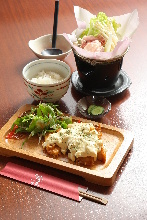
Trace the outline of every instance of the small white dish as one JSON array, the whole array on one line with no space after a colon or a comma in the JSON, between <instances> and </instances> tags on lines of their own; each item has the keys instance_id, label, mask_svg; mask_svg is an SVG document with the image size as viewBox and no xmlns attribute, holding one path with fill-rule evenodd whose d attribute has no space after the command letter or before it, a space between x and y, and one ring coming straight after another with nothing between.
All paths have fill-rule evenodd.
<instances>
[{"instance_id":1,"label":"small white dish","mask_svg":"<svg viewBox=\"0 0 147 220\"><path fill-rule=\"evenodd\" d=\"M51 34L45 35L33 40L30 40L28 44L30 48L36 56L40 59L55 59L62 60L72 52L71 46L64 36L61 34L57 35L56 44L56 48L60 49L62 50L62 54L56 55L52 55L46 56L41 54L42 51L46 49L52 48L52 35Z\"/></svg>"},{"instance_id":2,"label":"small white dish","mask_svg":"<svg viewBox=\"0 0 147 220\"><path fill-rule=\"evenodd\" d=\"M95 119L100 118L107 114L111 109L111 104L106 98L95 96L88 96L84 97L78 101L77 106L80 113L85 117L91 119ZM98 106L103 108L103 112L100 114L95 115L91 114L88 113L88 110L91 105L93 105L97 107L98 107Z\"/></svg>"}]
</instances>

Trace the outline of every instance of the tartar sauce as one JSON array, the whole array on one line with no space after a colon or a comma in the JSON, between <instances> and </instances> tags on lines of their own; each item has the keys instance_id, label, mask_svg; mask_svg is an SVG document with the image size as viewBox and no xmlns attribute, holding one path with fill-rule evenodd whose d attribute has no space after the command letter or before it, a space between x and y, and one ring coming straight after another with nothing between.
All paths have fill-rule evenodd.
<instances>
[{"instance_id":1,"label":"tartar sauce","mask_svg":"<svg viewBox=\"0 0 147 220\"><path fill-rule=\"evenodd\" d=\"M65 155L68 149L68 152L69 150L68 157L74 162L76 158L81 157L85 157L89 156L93 157L95 162L97 159L97 153L100 151L103 144L102 139L101 141L98 137L98 133L92 123L80 123L74 122L73 124L69 124L67 129L63 129L63 128L56 133L49 134L48 138L46 140L43 144L43 147L50 146L54 144L58 145L61 149L61 152Z\"/></svg>"}]
</instances>

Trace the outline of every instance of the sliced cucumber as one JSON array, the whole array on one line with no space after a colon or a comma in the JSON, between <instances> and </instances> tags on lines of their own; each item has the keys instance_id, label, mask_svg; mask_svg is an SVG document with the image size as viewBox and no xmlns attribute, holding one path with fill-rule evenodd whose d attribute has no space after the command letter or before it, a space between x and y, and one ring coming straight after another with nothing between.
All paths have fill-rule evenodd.
<instances>
[{"instance_id":1,"label":"sliced cucumber","mask_svg":"<svg viewBox=\"0 0 147 220\"><path fill-rule=\"evenodd\" d=\"M91 114L92 109L96 106L94 105L90 105L88 108L88 114Z\"/></svg>"},{"instance_id":2,"label":"sliced cucumber","mask_svg":"<svg viewBox=\"0 0 147 220\"><path fill-rule=\"evenodd\" d=\"M95 115L95 116L98 115L102 114L104 112L104 108L102 106L90 105L88 109L88 114Z\"/></svg>"}]
</instances>

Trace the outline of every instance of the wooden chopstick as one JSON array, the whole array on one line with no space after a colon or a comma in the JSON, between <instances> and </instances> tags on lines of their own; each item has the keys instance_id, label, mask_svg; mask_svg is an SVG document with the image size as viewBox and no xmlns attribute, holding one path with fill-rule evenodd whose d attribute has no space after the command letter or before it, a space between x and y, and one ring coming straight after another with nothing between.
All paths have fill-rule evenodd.
<instances>
[{"instance_id":1,"label":"wooden chopstick","mask_svg":"<svg viewBox=\"0 0 147 220\"><path fill-rule=\"evenodd\" d=\"M97 202L98 202L105 205L108 203L108 200L104 199L106 198L101 198L93 195L86 192L79 191L79 195L83 197L84 198Z\"/></svg>"}]
</instances>

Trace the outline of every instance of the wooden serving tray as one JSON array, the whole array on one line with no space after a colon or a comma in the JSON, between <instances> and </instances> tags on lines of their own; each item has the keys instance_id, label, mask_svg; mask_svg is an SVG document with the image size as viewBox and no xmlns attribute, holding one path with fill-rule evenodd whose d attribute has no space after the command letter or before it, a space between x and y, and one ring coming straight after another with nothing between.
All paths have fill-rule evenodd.
<instances>
[{"instance_id":1,"label":"wooden serving tray","mask_svg":"<svg viewBox=\"0 0 147 220\"><path fill-rule=\"evenodd\" d=\"M97 184L107 186L111 186L114 182L118 171L124 159L132 146L133 140L133 134L129 131L124 130L114 127L102 124L101 123L102 133L102 138L105 145L107 151L106 154L106 162L104 163L97 161L94 166L89 167L85 167L77 165L75 163L68 159L68 157L63 155L56 159L50 157L45 153L43 151L41 144L38 144L38 137L32 137L22 146L23 139L19 140L5 139L5 135L7 134L13 123L21 114L30 109L32 105L25 105L20 108L0 130L0 154L9 157L15 156L45 165L58 169L74 174L78 175L84 178L88 181ZM83 122L91 122L96 125L99 122L95 122L73 116L73 119L78 120L80 119Z\"/></svg>"}]
</instances>

